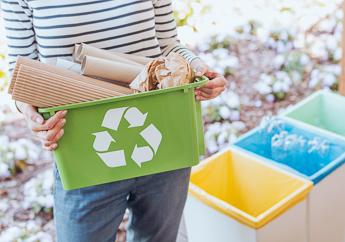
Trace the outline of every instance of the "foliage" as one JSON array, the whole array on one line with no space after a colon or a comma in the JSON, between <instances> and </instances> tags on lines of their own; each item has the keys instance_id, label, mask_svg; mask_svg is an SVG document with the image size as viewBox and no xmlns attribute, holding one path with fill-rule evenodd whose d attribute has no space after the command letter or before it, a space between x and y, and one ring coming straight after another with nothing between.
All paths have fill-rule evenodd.
<instances>
[{"instance_id":1,"label":"foliage","mask_svg":"<svg viewBox=\"0 0 345 242\"><path fill-rule=\"evenodd\" d=\"M5 55L0 53L0 91L2 91L4 90L8 83L7 75L6 74L7 66L5 58Z\"/></svg>"}]
</instances>

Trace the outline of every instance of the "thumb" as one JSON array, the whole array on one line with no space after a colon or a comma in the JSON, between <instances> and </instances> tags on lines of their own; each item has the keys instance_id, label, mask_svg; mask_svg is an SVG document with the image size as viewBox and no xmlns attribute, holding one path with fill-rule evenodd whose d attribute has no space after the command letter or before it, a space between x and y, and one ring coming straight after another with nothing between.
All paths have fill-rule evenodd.
<instances>
[{"instance_id":1,"label":"thumb","mask_svg":"<svg viewBox=\"0 0 345 242\"><path fill-rule=\"evenodd\" d=\"M208 70L207 66L203 64L198 65L195 69L196 71L195 75L198 76L202 76L206 74Z\"/></svg>"},{"instance_id":2,"label":"thumb","mask_svg":"<svg viewBox=\"0 0 345 242\"><path fill-rule=\"evenodd\" d=\"M197 76L201 76L206 75L204 74L208 71L208 67L201 60L197 58L198 59L193 60L191 64L193 69L194 69L196 77Z\"/></svg>"},{"instance_id":3,"label":"thumb","mask_svg":"<svg viewBox=\"0 0 345 242\"><path fill-rule=\"evenodd\" d=\"M42 116L37 112L36 108L30 105L28 105L27 107L26 105L24 112L23 112L28 118L34 122L39 124L43 124L44 120Z\"/></svg>"}]
</instances>

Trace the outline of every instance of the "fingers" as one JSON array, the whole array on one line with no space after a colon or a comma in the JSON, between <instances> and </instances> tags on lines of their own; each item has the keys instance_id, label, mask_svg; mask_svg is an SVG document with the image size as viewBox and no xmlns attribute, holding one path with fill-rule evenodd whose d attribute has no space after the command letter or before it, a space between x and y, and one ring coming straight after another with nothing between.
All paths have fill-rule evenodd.
<instances>
[{"instance_id":1,"label":"fingers","mask_svg":"<svg viewBox=\"0 0 345 242\"><path fill-rule=\"evenodd\" d=\"M58 133L53 137L49 140L48 140L46 135L45 140L43 143L43 148L47 150L51 150L49 151L55 150L58 146L57 142L62 138L64 134L64 130L62 129L60 129Z\"/></svg>"},{"instance_id":2,"label":"fingers","mask_svg":"<svg viewBox=\"0 0 345 242\"><path fill-rule=\"evenodd\" d=\"M54 141L54 139L57 135L62 129L66 122L66 120L64 119L60 119L62 120L59 120L57 124L54 127L54 128L47 131L46 138L47 141Z\"/></svg>"},{"instance_id":3,"label":"fingers","mask_svg":"<svg viewBox=\"0 0 345 242\"><path fill-rule=\"evenodd\" d=\"M33 122L31 126L31 128L34 132L43 131L49 130L54 128L55 125L62 119L66 116L67 112L66 110L64 111L58 111L57 113L42 124L36 123L38 122Z\"/></svg>"},{"instance_id":4,"label":"fingers","mask_svg":"<svg viewBox=\"0 0 345 242\"><path fill-rule=\"evenodd\" d=\"M226 79L222 76L217 74L217 77L208 82L207 84L201 87L197 88L195 92L197 100L205 100L212 99L218 96L222 92L225 90L226 83Z\"/></svg>"},{"instance_id":5,"label":"fingers","mask_svg":"<svg viewBox=\"0 0 345 242\"><path fill-rule=\"evenodd\" d=\"M61 139L64 133L64 129L63 128L66 122L66 121L65 117L67 113L67 111L59 111L53 116L49 119L41 124L34 122L31 118L31 128L34 133L39 137L43 144L43 148L50 151L55 150L58 146L57 142Z\"/></svg>"},{"instance_id":6,"label":"fingers","mask_svg":"<svg viewBox=\"0 0 345 242\"><path fill-rule=\"evenodd\" d=\"M51 151L57 148L57 142L61 139L64 134L64 131L63 126L65 125L66 121L65 119L61 119L54 127L54 128L47 131L41 131L35 132L38 137L40 138L43 143L43 148Z\"/></svg>"},{"instance_id":7,"label":"fingers","mask_svg":"<svg viewBox=\"0 0 345 242\"><path fill-rule=\"evenodd\" d=\"M203 86L198 88L199 89L207 88L212 89L220 87L225 87L226 85L226 80L223 76L219 76L209 81L204 85Z\"/></svg>"},{"instance_id":8,"label":"fingers","mask_svg":"<svg viewBox=\"0 0 345 242\"><path fill-rule=\"evenodd\" d=\"M210 79L213 79L217 77L218 76L219 76L221 75L217 73L212 71L208 71L204 74Z\"/></svg>"},{"instance_id":9,"label":"fingers","mask_svg":"<svg viewBox=\"0 0 345 242\"><path fill-rule=\"evenodd\" d=\"M206 89L202 89L196 90L196 96L197 100L205 100L212 99L220 95L225 89L224 87L220 87L218 88L210 89L204 88Z\"/></svg>"},{"instance_id":10,"label":"fingers","mask_svg":"<svg viewBox=\"0 0 345 242\"><path fill-rule=\"evenodd\" d=\"M58 146L58 144L57 143L53 143L53 144L46 146L44 144L43 148L49 151L51 151L55 150Z\"/></svg>"},{"instance_id":11,"label":"fingers","mask_svg":"<svg viewBox=\"0 0 345 242\"><path fill-rule=\"evenodd\" d=\"M57 143L62 137L64 133L63 128L66 122L65 117L67 113L67 110L59 111L54 115L50 118L48 120L44 121L43 117L38 113L36 108L28 104L24 103L19 103L20 109L28 122L31 129L37 137L41 140L43 144L43 148L49 150L53 150L57 148Z\"/></svg>"}]
</instances>

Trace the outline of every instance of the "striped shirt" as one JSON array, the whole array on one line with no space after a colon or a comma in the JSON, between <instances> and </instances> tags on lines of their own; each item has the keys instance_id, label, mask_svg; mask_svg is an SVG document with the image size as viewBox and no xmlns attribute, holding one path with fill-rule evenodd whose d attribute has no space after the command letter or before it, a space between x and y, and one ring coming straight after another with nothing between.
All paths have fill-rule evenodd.
<instances>
[{"instance_id":1,"label":"striped shirt","mask_svg":"<svg viewBox=\"0 0 345 242\"><path fill-rule=\"evenodd\" d=\"M172 51L180 54L190 62L197 57L189 50L181 45L177 37L176 25L173 15L171 0L1 0L2 15L4 23L8 48L8 56L10 72L13 70L17 56L24 56L47 63L55 64L57 57L71 57L75 44L81 42L93 45L99 48L150 57L166 56Z\"/></svg>"}]
</instances>

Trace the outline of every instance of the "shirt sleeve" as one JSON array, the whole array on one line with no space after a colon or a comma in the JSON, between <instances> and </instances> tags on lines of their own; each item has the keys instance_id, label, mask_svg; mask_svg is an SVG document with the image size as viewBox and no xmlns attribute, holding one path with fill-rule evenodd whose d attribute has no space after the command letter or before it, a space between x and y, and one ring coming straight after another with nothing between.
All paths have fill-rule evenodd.
<instances>
[{"instance_id":1,"label":"shirt sleeve","mask_svg":"<svg viewBox=\"0 0 345 242\"><path fill-rule=\"evenodd\" d=\"M38 59L38 55L36 43L35 39L35 35L32 22L32 12L29 8L27 4L24 0L0 0L1 4L2 15L6 37L6 40L8 49L7 54L8 57L9 71L11 75L15 65L17 56L23 56L34 59Z\"/></svg>"},{"instance_id":2,"label":"shirt sleeve","mask_svg":"<svg viewBox=\"0 0 345 242\"><path fill-rule=\"evenodd\" d=\"M157 0L153 2L154 7L156 36L157 36L160 46L162 52L165 57L171 52L175 52L183 56L189 63L196 58L198 58L194 53L181 44L177 36L176 22L173 16L173 12L171 0Z\"/></svg>"}]
</instances>

